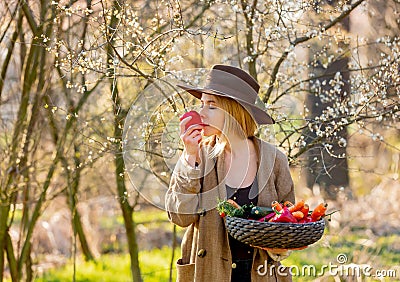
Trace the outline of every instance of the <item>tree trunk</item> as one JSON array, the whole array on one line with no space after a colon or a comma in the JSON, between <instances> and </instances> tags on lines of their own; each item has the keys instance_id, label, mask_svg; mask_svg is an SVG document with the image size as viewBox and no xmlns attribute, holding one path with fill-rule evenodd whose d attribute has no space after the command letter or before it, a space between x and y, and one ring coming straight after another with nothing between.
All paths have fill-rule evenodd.
<instances>
[{"instance_id":1,"label":"tree trunk","mask_svg":"<svg viewBox=\"0 0 400 282\"><path fill-rule=\"evenodd\" d=\"M68 206L69 206L71 213L71 219L73 232L73 236L79 235L78 236L82 251L86 261L94 261L94 256L91 251L86 237L82 223L80 214L77 208L77 194L80 181L80 173L81 169L78 167L77 162L79 162L79 158L78 161L76 156L75 159L75 172L71 174L68 169L68 162L64 157L62 161L65 170L68 175L67 177L68 181L68 189L66 189ZM76 151L76 145L75 148Z\"/></svg>"},{"instance_id":2,"label":"tree trunk","mask_svg":"<svg viewBox=\"0 0 400 282\"><path fill-rule=\"evenodd\" d=\"M248 61L248 70L250 75L256 80L257 80L257 76L256 65L257 55L254 42L253 35L254 24L253 23L255 10L257 5L258 0L253 0L252 7L251 5L251 10L249 13L245 12L244 13L245 20L246 24L246 50ZM243 0L241 2L241 3L243 11L246 11L247 9L248 2Z\"/></svg>"},{"instance_id":3,"label":"tree trunk","mask_svg":"<svg viewBox=\"0 0 400 282\"><path fill-rule=\"evenodd\" d=\"M75 144L74 149L74 163L75 171L73 175L70 200L71 198L71 209L73 220L72 225L73 223L73 229L78 236L80 243L82 251L87 261L94 261L94 256L90 249L83 227L79 211L77 209L77 194L80 181L81 172L81 168L78 167L81 162L80 157L78 157L79 153L79 146Z\"/></svg>"},{"instance_id":4,"label":"tree trunk","mask_svg":"<svg viewBox=\"0 0 400 282\"><path fill-rule=\"evenodd\" d=\"M133 215L133 209L126 198L128 193L127 192L125 182L125 168L124 164L122 143L121 141L116 144L116 148L114 153L115 163L115 174L118 193L120 206L124 220L129 252L131 261L131 268L132 278L134 282L142 282L139 264L138 252L139 252L137 243L135 226L132 215ZM116 27L118 20L116 17L114 12L120 9L119 3L114 1L113 6L113 10L111 18L107 37L108 41L107 50L107 56L108 72L110 75L110 88L112 96L114 117L114 137L118 140L122 140L123 132L123 123L127 115L127 111L123 110L119 95L117 82L114 73L114 67L112 62L114 62L114 52L111 45L113 40L112 35Z\"/></svg>"},{"instance_id":5,"label":"tree trunk","mask_svg":"<svg viewBox=\"0 0 400 282\"><path fill-rule=\"evenodd\" d=\"M123 155L122 144L119 143L115 152L115 174L120 206L124 220L129 252L131 260L131 267L132 277L134 282L141 282L142 280L140 272L139 260L138 253L139 253L136 236L135 224L133 220L133 208L129 204L127 197L127 192L125 182L125 169ZM126 112L120 109L121 106L119 101L118 92L118 88L113 85L111 87L113 92L114 110L115 119L114 130L114 136L121 141L122 137L122 127L123 121L126 116Z\"/></svg>"},{"instance_id":6,"label":"tree trunk","mask_svg":"<svg viewBox=\"0 0 400 282\"><path fill-rule=\"evenodd\" d=\"M16 258L14 252L13 246L10 234L8 232L6 235L6 250L10 271L12 282L16 282L18 281L17 268L17 263Z\"/></svg>"},{"instance_id":7,"label":"tree trunk","mask_svg":"<svg viewBox=\"0 0 400 282\"><path fill-rule=\"evenodd\" d=\"M90 249L90 247L85 234L81 220L81 219L80 215L78 211L75 211L73 218L73 227L75 231L78 236L82 250L82 252L84 256L86 261L94 261L95 259L93 254Z\"/></svg>"},{"instance_id":8,"label":"tree trunk","mask_svg":"<svg viewBox=\"0 0 400 282\"><path fill-rule=\"evenodd\" d=\"M7 179L2 187L0 187L0 236L0 282L3 281L5 261L5 253L7 252L11 275L14 282L17 278L17 272L15 268L15 257L11 257L14 253L10 250L10 246L8 243L7 237L9 237L9 229L8 222L10 214L10 208L15 192L11 192L14 181L17 176L18 166L16 162L18 154L17 149L20 144L20 137L24 129L24 121L27 109L29 97L26 95L21 95L21 98L18 113L18 119L14 127L14 132L13 132L11 152L9 155L8 166L8 170L4 177ZM13 54L16 40L21 31L22 27L23 14L18 7L19 11L17 12L18 18L16 28L11 38L11 41L8 47L6 56L1 68L0 83L0 102L1 100L2 92L12 54Z\"/></svg>"},{"instance_id":9,"label":"tree trunk","mask_svg":"<svg viewBox=\"0 0 400 282\"><path fill-rule=\"evenodd\" d=\"M6 239L8 235L8 229L7 222L10 209L10 205L5 202L4 203L3 199L0 205L0 275L0 282L4 281L3 280L4 275L5 258L5 254L4 250L6 249Z\"/></svg>"},{"instance_id":10,"label":"tree trunk","mask_svg":"<svg viewBox=\"0 0 400 282\"><path fill-rule=\"evenodd\" d=\"M306 176L307 186L312 188L315 182L322 188L326 193L329 199L335 199L338 187L348 187L349 182L347 158L336 158L328 154L323 147L317 147L312 149L311 149L306 153L307 163L307 172ZM337 71L342 73L343 80L347 81L346 76L348 77L348 71L346 71L348 59L347 58L336 62L328 67L324 73L321 73L322 69L318 69L314 70L317 74L320 80L330 81L334 76ZM310 111L311 114L310 118L312 119L322 114L322 110L329 106L334 106L330 103L324 103L319 96L313 95L312 93L307 96L307 107ZM336 155L341 155L346 153L346 148L338 146L335 141L331 150ZM307 136L306 142L311 143L313 139L317 137L314 132L312 133L308 131L304 134ZM347 140L347 131L344 129L337 135ZM347 83L343 86L343 91L349 91L349 84ZM321 87L326 91L329 87L329 82L326 85Z\"/></svg>"},{"instance_id":11,"label":"tree trunk","mask_svg":"<svg viewBox=\"0 0 400 282\"><path fill-rule=\"evenodd\" d=\"M305 155L307 164L306 177L307 187L312 188L315 183L319 184L321 191L325 198L335 200L340 190L345 189L346 195L351 196L351 192L349 189L349 185L348 162L346 156L346 146L339 146L337 140L342 139L347 141L348 135L347 130L343 129L337 135L334 142L330 143L334 146L330 150L334 155L330 154L323 146L310 149ZM350 74L348 68L349 57L344 57L333 62L325 69L321 66L317 66L313 71L321 82L326 80L326 84L321 83L322 93L327 93L331 87L329 81L333 80L336 73L340 72L344 84L341 89L340 97L335 97L342 101L348 99L350 94ZM313 119L322 114L322 111L328 107L334 107L333 102L329 101L327 102L323 101L319 95L315 95L310 88L310 93L307 97L306 102L307 107L310 111L310 118ZM303 133L306 137L305 141L309 144L316 138L315 131L311 133L308 129ZM349 17L347 17L341 22L344 29L349 31ZM346 157L334 157L343 155ZM322 131L326 128L321 128Z\"/></svg>"},{"instance_id":12,"label":"tree trunk","mask_svg":"<svg viewBox=\"0 0 400 282\"><path fill-rule=\"evenodd\" d=\"M172 282L173 274L173 267L175 264L175 250L177 246L177 229L175 223L173 226L173 232L172 247L172 251L170 265L170 269L169 282Z\"/></svg>"},{"instance_id":13,"label":"tree trunk","mask_svg":"<svg viewBox=\"0 0 400 282\"><path fill-rule=\"evenodd\" d=\"M2 66L0 76L0 102L1 100L3 87L9 65L14 49L16 41L20 33L22 26L23 15L19 8L18 7L19 11L17 12L18 18L15 31L14 31L7 49L7 53Z\"/></svg>"},{"instance_id":14,"label":"tree trunk","mask_svg":"<svg viewBox=\"0 0 400 282\"><path fill-rule=\"evenodd\" d=\"M22 90L20 103L17 116L18 118L14 127L14 130L12 138L12 146L9 161L9 172L5 186L1 192L8 196L7 200L1 202L6 207L1 209L3 214L1 218L6 221L9 218L10 204L16 202L18 190L13 190L11 193L12 188L16 181L22 180L22 185L25 180L23 176L28 171L27 162L28 147L31 140L31 134L36 122L37 114L37 107L32 107L32 112L30 118L28 113L30 96L30 93L33 85L36 80L37 70L37 66L39 62L39 48L37 40L33 39L27 60L22 84ZM0 234L1 248L0 264L4 265L5 234ZM17 275L19 280L22 275L22 267L21 263L25 263L25 262L29 254L25 253L24 261L18 260L18 270ZM0 229L5 232L8 232L7 222L1 221ZM24 131L26 135L24 139L23 135ZM3 274L4 268L2 268L1 274ZM37 102L38 97L35 97L35 101ZM23 241L22 234L20 240Z\"/></svg>"}]
</instances>

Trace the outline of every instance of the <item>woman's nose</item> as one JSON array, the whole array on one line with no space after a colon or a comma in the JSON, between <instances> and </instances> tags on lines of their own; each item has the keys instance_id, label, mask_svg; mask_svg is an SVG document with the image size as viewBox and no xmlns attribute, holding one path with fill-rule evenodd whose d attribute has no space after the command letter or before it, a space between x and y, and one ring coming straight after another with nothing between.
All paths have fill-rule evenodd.
<instances>
[{"instance_id":1,"label":"woman's nose","mask_svg":"<svg viewBox=\"0 0 400 282\"><path fill-rule=\"evenodd\" d=\"M203 119L205 117L205 113L204 108L205 107L200 108L199 113L201 118Z\"/></svg>"}]
</instances>

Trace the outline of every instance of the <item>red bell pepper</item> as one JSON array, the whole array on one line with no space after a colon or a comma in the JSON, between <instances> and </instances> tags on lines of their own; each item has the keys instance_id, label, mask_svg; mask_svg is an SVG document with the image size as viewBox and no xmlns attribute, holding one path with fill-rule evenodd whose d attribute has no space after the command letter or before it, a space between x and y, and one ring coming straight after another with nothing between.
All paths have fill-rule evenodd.
<instances>
[{"instance_id":1,"label":"red bell pepper","mask_svg":"<svg viewBox=\"0 0 400 282\"><path fill-rule=\"evenodd\" d=\"M263 222L267 222L271 220L269 219L271 219L277 214L274 212L272 212L258 220L258 221Z\"/></svg>"},{"instance_id":2,"label":"red bell pepper","mask_svg":"<svg viewBox=\"0 0 400 282\"><path fill-rule=\"evenodd\" d=\"M307 223L312 222L311 216L307 216L302 219L297 222L299 223Z\"/></svg>"},{"instance_id":3,"label":"red bell pepper","mask_svg":"<svg viewBox=\"0 0 400 282\"><path fill-rule=\"evenodd\" d=\"M281 212L277 213L270 221L271 222L284 222L293 223L297 223L297 219L295 218L286 206L284 206Z\"/></svg>"}]
</instances>

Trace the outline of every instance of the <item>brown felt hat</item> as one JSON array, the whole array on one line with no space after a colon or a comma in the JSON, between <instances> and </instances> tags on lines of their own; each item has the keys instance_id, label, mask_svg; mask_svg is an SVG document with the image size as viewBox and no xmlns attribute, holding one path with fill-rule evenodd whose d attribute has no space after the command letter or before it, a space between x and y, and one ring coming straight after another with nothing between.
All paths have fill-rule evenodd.
<instances>
[{"instance_id":1,"label":"brown felt hat","mask_svg":"<svg viewBox=\"0 0 400 282\"><path fill-rule=\"evenodd\" d=\"M203 93L231 98L240 103L251 115L258 124L272 124L276 122L262 109L256 105L260 86L254 78L242 69L227 65L214 65L211 70L207 78L205 88L198 88L187 85L176 85L185 90L200 100L202 93Z\"/></svg>"}]
</instances>

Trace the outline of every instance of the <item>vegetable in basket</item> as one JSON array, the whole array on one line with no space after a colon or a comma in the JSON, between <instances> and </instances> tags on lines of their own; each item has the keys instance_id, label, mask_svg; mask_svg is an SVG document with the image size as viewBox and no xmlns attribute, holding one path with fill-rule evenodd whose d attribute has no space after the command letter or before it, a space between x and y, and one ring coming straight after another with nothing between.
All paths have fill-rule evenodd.
<instances>
[{"instance_id":1,"label":"vegetable in basket","mask_svg":"<svg viewBox=\"0 0 400 282\"><path fill-rule=\"evenodd\" d=\"M249 214L249 207L246 205L241 206L234 201L230 199L227 200L219 201L217 207L217 209L221 217L229 216L234 217L247 218L247 214Z\"/></svg>"},{"instance_id":2,"label":"vegetable in basket","mask_svg":"<svg viewBox=\"0 0 400 282\"><path fill-rule=\"evenodd\" d=\"M276 214L267 216L258 221L267 222L278 222L299 223L303 223L314 222L322 219L326 215L327 205L326 203L322 203L317 206L314 211L312 211L310 215L309 205L304 202L306 201L302 200L294 204L286 200L283 205L275 201L271 204L272 208Z\"/></svg>"},{"instance_id":3,"label":"vegetable in basket","mask_svg":"<svg viewBox=\"0 0 400 282\"><path fill-rule=\"evenodd\" d=\"M257 219L259 218L263 218L267 216L269 216L269 218L272 218L275 214L275 213L272 208L268 207L253 206L250 213L251 214L251 218Z\"/></svg>"},{"instance_id":4,"label":"vegetable in basket","mask_svg":"<svg viewBox=\"0 0 400 282\"><path fill-rule=\"evenodd\" d=\"M277 213L276 214L269 222L282 222L293 223L297 223L297 220L289 210L288 207L284 206L281 212Z\"/></svg>"},{"instance_id":5,"label":"vegetable in basket","mask_svg":"<svg viewBox=\"0 0 400 282\"><path fill-rule=\"evenodd\" d=\"M311 215L311 217L312 221L316 221L320 220L324 215L325 217L325 213L327 209L327 204L325 203L321 203L314 209Z\"/></svg>"},{"instance_id":6,"label":"vegetable in basket","mask_svg":"<svg viewBox=\"0 0 400 282\"><path fill-rule=\"evenodd\" d=\"M307 223L321 220L326 215L327 205L326 203L321 203L311 213L308 205L302 200L294 204L288 201L287 201L282 204L276 201L272 201L271 207L249 206L245 205L241 206L234 201L230 199L228 200L219 202L217 209L222 217L229 216L257 220L261 222L275 222L298 223Z\"/></svg>"},{"instance_id":7,"label":"vegetable in basket","mask_svg":"<svg viewBox=\"0 0 400 282\"><path fill-rule=\"evenodd\" d=\"M300 210L304 207L305 203L304 200L302 200L298 202L297 203L290 207L289 206L289 211L291 212L302 211Z\"/></svg>"}]
</instances>

